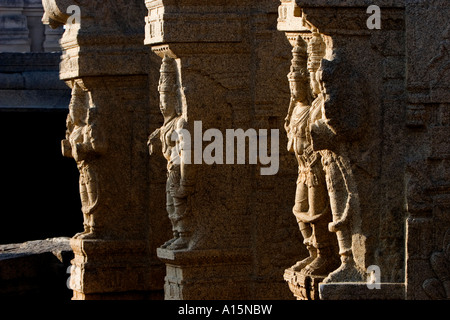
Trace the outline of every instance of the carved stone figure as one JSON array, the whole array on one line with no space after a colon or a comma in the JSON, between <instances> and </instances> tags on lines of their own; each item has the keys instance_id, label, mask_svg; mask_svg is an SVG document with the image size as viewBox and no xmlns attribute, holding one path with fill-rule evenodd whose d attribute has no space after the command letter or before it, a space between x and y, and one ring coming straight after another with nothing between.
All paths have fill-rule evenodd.
<instances>
[{"instance_id":1,"label":"carved stone figure","mask_svg":"<svg viewBox=\"0 0 450 320\"><path fill-rule=\"evenodd\" d=\"M155 148L160 140L163 154L167 161L166 207L172 226L173 234L173 238L162 245L162 248L166 248L172 250L179 250L188 248L192 233L188 220L188 196L192 191L193 183L188 178L189 174L186 172L189 170L183 160L183 131L187 129L187 123L182 114L181 109L181 105L178 93L176 64L174 59L165 56L162 63L160 81L158 90L160 94L160 108L161 112L164 117L164 125L151 134L148 142L150 154L155 153Z\"/></svg>"},{"instance_id":2,"label":"carved stone figure","mask_svg":"<svg viewBox=\"0 0 450 320\"><path fill-rule=\"evenodd\" d=\"M313 109L310 130L312 139L313 149L320 152L323 168L325 172L326 181L333 220L329 225L329 231L336 233L339 247L339 254L341 258L341 264L339 268L328 275L323 283L338 282L364 281L364 271L357 266L353 257L352 244L352 220L360 215L360 207L357 187L346 151L341 148L336 149L332 142L336 140L336 134L333 128L329 124L324 109L324 104L327 98L325 97L326 93L321 77L322 72L319 67L312 75L313 88L317 88L318 92L318 96L313 103ZM317 46L320 42L320 34L313 31L313 37L311 41L311 46Z\"/></svg>"},{"instance_id":3,"label":"carved stone figure","mask_svg":"<svg viewBox=\"0 0 450 320\"><path fill-rule=\"evenodd\" d=\"M334 236L328 231L328 224L331 220L331 213L324 173L322 166L320 153L313 150L311 137L309 129L315 105L311 106L313 95L319 92L317 88L311 93L307 63L307 53L305 41L299 36L293 51L293 57L291 71L288 76L291 90L291 102L285 126L288 136L288 150L295 153L299 167L295 204L293 211L304 239L304 243L310 254L306 259L298 262L292 267L293 271L301 272L307 275L326 275L337 267L336 257L333 251ZM315 72L317 68L315 63L309 63L309 68Z\"/></svg>"},{"instance_id":4,"label":"carved stone figure","mask_svg":"<svg viewBox=\"0 0 450 320\"><path fill-rule=\"evenodd\" d=\"M92 106L92 102L89 93L84 91L75 81L72 92L72 97L69 109L69 114L67 120L67 126L66 139L62 141L62 151L64 156L73 158L76 162L80 174L79 181L79 189L84 219L84 231L74 236L74 238L94 238L97 236L96 232L102 226L96 225L94 218L99 203L98 199L99 195L98 179L95 167L95 158L105 151L105 142L101 139L95 123L96 108Z\"/></svg>"}]
</instances>

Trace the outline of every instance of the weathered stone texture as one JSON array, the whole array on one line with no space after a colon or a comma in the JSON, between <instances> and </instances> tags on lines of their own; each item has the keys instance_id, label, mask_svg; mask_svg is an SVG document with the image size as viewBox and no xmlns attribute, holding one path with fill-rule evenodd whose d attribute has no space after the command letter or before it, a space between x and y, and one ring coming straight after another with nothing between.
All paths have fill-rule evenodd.
<instances>
[{"instance_id":1,"label":"weathered stone texture","mask_svg":"<svg viewBox=\"0 0 450 320\"><path fill-rule=\"evenodd\" d=\"M450 297L450 290L448 286L449 260L448 252L450 227L449 212L450 179L449 156L449 123L448 119L450 98L449 93L449 31L450 7L448 2L436 0L432 1L413 1L406 8L406 45L408 53L406 63L408 71L406 78L407 88L406 127L405 140L408 153L408 160L405 180L406 184L407 208L409 215L407 221L407 250L406 273L407 299L442 299Z\"/></svg>"},{"instance_id":2,"label":"weathered stone texture","mask_svg":"<svg viewBox=\"0 0 450 320\"><path fill-rule=\"evenodd\" d=\"M4 299L16 298L19 299L32 299L37 300L51 298L53 300L63 301L70 298L71 292L66 283L70 275L68 271L73 254L69 242L70 238L54 238L52 239L40 240L17 244L0 245L0 296Z\"/></svg>"}]
</instances>

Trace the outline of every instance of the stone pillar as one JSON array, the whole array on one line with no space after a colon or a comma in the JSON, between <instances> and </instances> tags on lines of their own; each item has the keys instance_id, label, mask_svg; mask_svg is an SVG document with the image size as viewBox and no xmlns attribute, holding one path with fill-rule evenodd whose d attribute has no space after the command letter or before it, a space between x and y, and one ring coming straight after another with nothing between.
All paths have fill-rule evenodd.
<instances>
[{"instance_id":1,"label":"stone pillar","mask_svg":"<svg viewBox=\"0 0 450 320\"><path fill-rule=\"evenodd\" d=\"M291 299L290 292L279 276L285 264L292 263L292 257L303 254L303 249L295 244L298 240L297 229L288 222L292 219L290 199L295 191L286 181L295 180L296 170L284 147L273 149L272 155L279 154L279 166L272 175L261 175L261 169L271 165L250 162L248 152L267 136L268 143L285 145L285 138L280 143L276 135L283 128L284 106L287 102L287 80L283 73L289 68L288 42L275 31L277 6L274 2L236 1L221 1L213 5L202 1L166 1L154 0L145 2L148 9L145 43L161 58L160 90L165 125L150 137L150 144L161 150L161 142L168 161L169 178L167 188L167 209L173 225L174 237L158 249L158 257L166 263L165 299ZM173 153L167 152L178 145L168 143L171 133L181 128L187 130L192 138L191 148L181 146L181 163L174 165ZM243 164L238 164L234 136L227 138L227 131L241 129L256 140L245 139L245 153ZM212 141L216 142L216 157L210 162L201 156L211 153ZM226 145L231 146L234 156L226 162ZM212 135L203 142L203 134L209 130ZM264 146L264 152L270 152L270 146ZM189 161L182 157L190 153Z\"/></svg>"},{"instance_id":2,"label":"stone pillar","mask_svg":"<svg viewBox=\"0 0 450 320\"><path fill-rule=\"evenodd\" d=\"M24 4L24 0L16 0L12 1L3 1L0 5L0 52L30 52L30 47L29 32L27 24L27 17L23 14Z\"/></svg>"},{"instance_id":3,"label":"stone pillar","mask_svg":"<svg viewBox=\"0 0 450 320\"><path fill-rule=\"evenodd\" d=\"M449 64L450 30L448 23L450 16L449 2L436 0L430 1L419 0L408 3L405 14L406 18L406 43L407 56L406 63L408 70L406 81L407 97L405 128L407 135L415 138L407 140L408 160L406 175L408 218L406 222L407 241L406 252L406 279L407 299L423 300L432 299L450 299L449 267L450 263L450 187L450 143L449 139L450 129L450 69Z\"/></svg>"},{"instance_id":4,"label":"stone pillar","mask_svg":"<svg viewBox=\"0 0 450 320\"><path fill-rule=\"evenodd\" d=\"M87 1L43 0L45 11L43 21L55 28L66 24L66 30L61 41L63 52L59 76L73 89L67 121L66 139L61 143L64 156L74 158L80 172L80 195L84 220L84 230L70 239L75 255L72 265L70 284L74 292L74 299L155 298L163 289L164 266L156 257L156 246L167 237L164 220L166 214L164 208L159 205L158 190L164 187L164 171L158 169L158 159L149 159L146 142L148 134L159 125L159 120L151 116L153 108L158 110L156 97L150 94L156 90L156 81L152 80L158 69L149 57L147 48L143 45L145 7L142 1L129 1L120 4L116 1L91 2ZM80 14L77 19L68 21L69 15L65 13L69 5L78 5Z\"/></svg>"},{"instance_id":5,"label":"stone pillar","mask_svg":"<svg viewBox=\"0 0 450 320\"><path fill-rule=\"evenodd\" d=\"M43 44L45 40L45 27L41 22L43 10L41 0L24 0L24 8L23 13L27 19L27 24L29 32L30 44L30 52L44 52Z\"/></svg>"},{"instance_id":6,"label":"stone pillar","mask_svg":"<svg viewBox=\"0 0 450 320\"><path fill-rule=\"evenodd\" d=\"M45 35L45 39L42 45L43 47L44 52L56 52L61 50L60 44L59 42L64 32L63 28L61 27L54 29L53 29L47 25L45 25L45 30L44 28Z\"/></svg>"},{"instance_id":7,"label":"stone pillar","mask_svg":"<svg viewBox=\"0 0 450 320\"><path fill-rule=\"evenodd\" d=\"M405 263L404 258L405 237L404 226L406 214L404 203L405 196L404 175L406 164L405 138L403 122L405 114L405 40L404 1L390 1L381 7L381 30L369 28L367 22L371 15L367 10L370 4L366 1L307 1L282 0L279 10L278 30L285 32L293 47L293 57L290 78L302 84L303 100L298 102L298 92L291 92L293 103L289 109L288 120L299 116L305 110L304 126L295 131L293 126L288 133L293 141L301 140L307 151L298 153L305 168L314 166L319 185L322 171L324 175L322 185L326 185L328 196L322 198L322 207L331 206L331 218L323 232L332 232L339 251L327 250L323 257L330 261L340 257L340 267L333 271L320 269L318 263L305 260L286 270L285 279L298 299L357 299L404 298ZM308 212L297 212L296 217L308 228L313 228L314 234L305 237L305 244L311 246L314 252L320 252L317 233L323 212L311 212L311 206ZM381 289L369 289L375 287L372 282L379 284ZM310 198L309 206L319 198ZM313 155L321 158L320 162L315 161Z\"/></svg>"}]
</instances>

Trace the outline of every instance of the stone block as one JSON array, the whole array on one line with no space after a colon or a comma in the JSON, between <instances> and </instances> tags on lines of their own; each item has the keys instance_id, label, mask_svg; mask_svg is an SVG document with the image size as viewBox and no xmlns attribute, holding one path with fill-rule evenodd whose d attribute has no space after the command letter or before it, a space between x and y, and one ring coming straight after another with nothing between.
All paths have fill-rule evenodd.
<instances>
[{"instance_id":1,"label":"stone block","mask_svg":"<svg viewBox=\"0 0 450 320\"><path fill-rule=\"evenodd\" d=\"M166 266L166 272L164 290L166 300L234 300L252 296L251 261L251 257L248 250L204 250L176 251L158 248L158 258L165 262Z\"/></svg>"},{"instance_id":2,"label":"stone block","mask_svg":"<svg viewBox=\"0 0 450 320\"><path fill-rule=\"evenodd\" d=\"M68 238L55 238L51 239L32 241L20 244L12 244L0 245L0 296L4 299L24 299L62 301L70 299L71 292L66 284L69 277L68 269L70 265L70 261L73 257L73 253L70 247Z\"/></svg>"}]
</instances>

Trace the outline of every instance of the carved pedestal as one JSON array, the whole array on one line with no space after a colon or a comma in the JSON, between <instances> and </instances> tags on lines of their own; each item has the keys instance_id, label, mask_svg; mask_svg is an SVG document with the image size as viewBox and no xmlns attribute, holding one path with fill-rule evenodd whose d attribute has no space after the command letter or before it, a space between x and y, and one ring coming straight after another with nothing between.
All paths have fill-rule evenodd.
<instances>
[{"instance_id":1,"label":"carved pedestal","mask_svg":"<svg viewBox=\"0 0 450 320\"><path fill-rule=\"evenodd\" d=\"M319 284L323 281L325 277L317 276L308 276L295 271L291 268L285 270L284 276L284 280L288 283L290 289L298 301L299 300L320 300L319 291Z\"/></svg>"},{"instance_id":2,"label":"carved pedestal","mask_svg":"<svg viewBox=\"0 0 450 320\"><path fill-rule=\"evenodd\" d=\"M164 270L160 265L159 261L152 260L146 241L121 240L83 240L71 239L71 244L75 257L72 262L70 285L74 292L74 300L128 299L161 299L161 289Z\"/></svg>"},{"instance_id":3,"label":"carved pedestal","mask_svg":"<svg viewBox=\"0 0 450 320\"><path fill-rule=\"evenodd\" d=\"M158 251L158 257L166 264L165 291L165 300L234 300L241 299L252 295L252 283L251 279L252 267L252 259L248 250L238 249L225 251L213 250L173 251L159 248Z\"/></svg>"}]
</instances>

